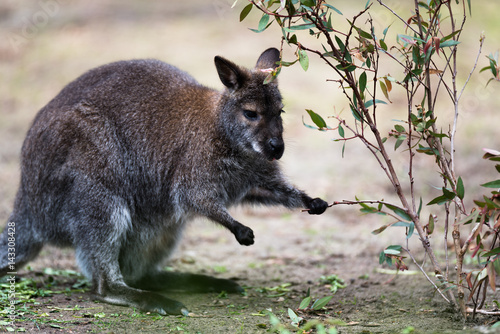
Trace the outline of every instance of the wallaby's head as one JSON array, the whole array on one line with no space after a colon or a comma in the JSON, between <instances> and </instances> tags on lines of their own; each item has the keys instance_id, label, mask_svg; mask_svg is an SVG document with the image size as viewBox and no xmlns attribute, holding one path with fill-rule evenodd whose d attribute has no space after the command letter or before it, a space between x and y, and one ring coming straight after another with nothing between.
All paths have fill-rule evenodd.
<instances>
[{"instance_id":1,"label":"wallaby's head","mask_svg":"<svg viewBox=\"0 0 500 334\"><path fill-rule=\"evenodd\" d=\"M240 149L252 155L262 157L268 160L280 159L284 151L284 144L282 136L283 130L281 114L283 110L282 98L275 80L264 85L264 81L270 71L276 68L280 59L280 52L274 48L270 48L262 53L258 60L254 69L250 70L242 68L219 56L215 57L215 63L220 79L226 87L221 99L220 109L222 125L229 139Z\"/></svg>"}]
</instances>

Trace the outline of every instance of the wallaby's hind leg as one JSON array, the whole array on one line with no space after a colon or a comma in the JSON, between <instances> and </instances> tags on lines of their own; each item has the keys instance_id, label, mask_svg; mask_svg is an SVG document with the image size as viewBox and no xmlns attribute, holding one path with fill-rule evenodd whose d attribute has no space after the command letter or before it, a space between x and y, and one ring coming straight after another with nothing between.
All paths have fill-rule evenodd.
<instances>
[{"instance_id":1,"label":"wallaby's hind leg","mask_svg":"<svg viewBox=\"0 0 500 334\"><path fill-rule=\"evenodd\" d=\"M124 202L98 185L92 184L92 187L81 186L71 197L79 200L73 202L74 207L70 208L70 212L78 212L78 216L74 216L72 233L79 236L89 234L88 238L74 237L77 257L79 264L87 276L92 278L94 292L99 300L112 304L124 306L135 307L146 312L154 312L162 315L171 314L176 315L188 313L184 305L179 302L149 291L145 291L128 286L124 281L119 262L120 251L131 228L130 214ZM143 254L136 254L139 258Z\"/></svg>"},{"instance_id":2,"label":"wallaby's hind leg","mask_svg":"<svg viewBox=\"0 0 500 334\"><path fill-rule=\"evenodd\" d=\"M85 243L77 246L77 254L81 254L78 258L80 266L92 277L94 293L97 299L111 304L134 307L146 312L154 312L163 315L169 314L176 315L182 314L186 315L188 312L183 304L177 301L167 298L155 293L134 288L127 285L124 281L120 270L118 256L119 258L120 243L118 238L103 240L103 236L112 235L115 231L110 231L110 233L101 233ZM101 228L105 228L104 224L99 223ZM95 223L88 220L87 223L93 224ZM84 225L81 229L85 229Z\"/></svg>"},{"instance_id":3,"label":"wallaby's hind leg","mask_svg":"<svg viewBox=\"0 0 500 334\"><path fill-rule=\"evenodd\" d=\"M0 235L0 252L1 256L0 261L0 278L10 272L16 272L24 266L28 262L35 258L43 247L43 242L39 240L36 240L37 234L32 230L28 220L21 215L13 213L7 222L3 231Z\"/></svg>"},{"instance_id":4,"label":"wallaby's hind leg","mask_svg":"<svg viewBox=\"0 0 500 334\"><path fill-rule=\"evenodd\" d=\"M135 283L131 283L131 285L139 289L155 291L176 291L199 292L203 293L208 292L220 292L225 291L229 293L241 293L245 291L238 284L231 280L214 278L214 277L196 274L169 272L156 272L154 273L145 275L145 276Z\"/></svg>"},{"instance_id":5,"label":"wallaby's hind leg","mask_svg":"<svg viewBox=\"0 0 500 334\"><path fill-rule=\"evenodd\" d=\"M188 311L183 304L175 300L167 298L153 292L133 288L125 284L120 276L111 274L109 265L106 269L95 275L94 284L95 293L97 299L108 303L123 306L127 306L136 307L145 312L154 312L163 315L171 314L172 315L187 315Z\"/></svg>"}]
</instances>

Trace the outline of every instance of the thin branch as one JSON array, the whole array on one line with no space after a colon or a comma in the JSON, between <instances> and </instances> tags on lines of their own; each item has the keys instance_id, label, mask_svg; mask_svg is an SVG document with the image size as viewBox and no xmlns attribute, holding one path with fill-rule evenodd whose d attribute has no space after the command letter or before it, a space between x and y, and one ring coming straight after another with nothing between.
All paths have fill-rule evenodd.
<instances>
[{"instance_id":1,"label":"thin branch","mask_svg":"<svg viewBox=\"0 0 500 334\"><path fill-rule=\"evenodd\" d=\"M365 200L357 201L344 200L340 201L335 201L331 204L328 206L331 207L337 205L349 205L368 204L379 204L388 205L404 211L405 211L405 209L396 205L384 201L374 200Z\"/></svg>"},{"instance_id":2,"label":"thin branch","mask_svg":"<svg viewBox=\"0 0 500 334\"><path fill-rule=\"evenodd\" d=\"M426 278L440 295L449 303L450 303L450 301L441 291L430 278L425 271L418 263L409 250L403 247L401 248L407 252L407 253L411 258L414 263L423 274Z\"/></svg>"},{"instance_id":3,"label":"thin branch","mask_svg":"<svg viewBox=\"0 0 500 334\"><path fill-rule=\"evenodd\" d=\"M418 31L417 31L409 24L395 12L389 7L380 0L378 0L379 4L386 8L387 9L396 17L402 21L406 26L408 28L413 31L413 32L418 34Z\"/></svg>"},{"instance_id":4,"label":"thin branch","mask_svg":"<svg viewBox=\"0 0 500 334\"><path fill-rule=\"evenodd\" d=\"M457 102L459 101L471 77L477 66L480 54L481 54L483 45L485 39L485 35L481 35L479 49L477 54L476 57L473 68L471 70L457 98Z\"/></svg>"},{"instance_id":5,"label":"thin branch","mask_svg":"<svg viewBox=\"0 0 500 334\"><path fill-rule=\"evenodd\" d=\"M500 315L500 310L490 311L480 309L476 310L470 307L467 307L466 310L467 313L472 313L474 312L485 315Z\"/></svg>"}]
</instances>

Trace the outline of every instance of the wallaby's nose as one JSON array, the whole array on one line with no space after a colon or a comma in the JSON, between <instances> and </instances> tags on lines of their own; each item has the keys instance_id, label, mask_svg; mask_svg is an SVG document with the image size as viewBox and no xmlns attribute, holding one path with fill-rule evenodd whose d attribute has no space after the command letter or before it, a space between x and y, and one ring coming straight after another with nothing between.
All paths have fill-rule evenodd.
<instances>
[{"instance_id":1,"label":"wallaby's nose","mask_svg":"<svg viewBox=\"0 0 500 334\"><path fill-rule=\"evenodd\" d=\"M269 140L269 145L271 152L272 159L276 159L277 160L281 158L284 152L284 143L282 139L277 137L274 137Z\"/></svg>"}]
</instances>

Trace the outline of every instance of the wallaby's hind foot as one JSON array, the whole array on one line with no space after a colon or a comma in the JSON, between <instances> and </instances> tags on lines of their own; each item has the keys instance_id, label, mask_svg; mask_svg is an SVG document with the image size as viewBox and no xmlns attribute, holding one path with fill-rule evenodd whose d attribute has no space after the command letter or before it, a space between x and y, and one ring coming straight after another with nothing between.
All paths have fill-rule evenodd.
<instances>
[{"instance_id":1,"label":"wallaby's hind foot","mask_svg":"<svg viewBox=\"0 0 500 334\"><path fill-rule=\"evenodd\" d=\"M159 291L182 291L194 293L199 293L220 292L224 291L230 293L243 293L244 289L234 281L226 279L221 279L209 276L196 274L169 272L158 272L144 277L137 282L130 285L142 290Z\"/></svg>"},{"instance_id":2,"label":"wallaby's hind foot","mask_svg":"<svg viewBox=\"0 0 500 334\"><path fill-rule=\"evenodd\" d=\"M183 304L177 301L160 295L156 293L132 288L124 284L112 284L105 287L98 288L95 294L96 299L108 303L121 306L135 307L145 312L150 312L157 313L161 315L182 315L186 316L190 313Z\"/></svg>"}]
</instances>

